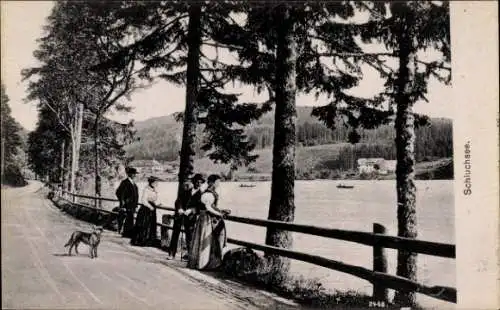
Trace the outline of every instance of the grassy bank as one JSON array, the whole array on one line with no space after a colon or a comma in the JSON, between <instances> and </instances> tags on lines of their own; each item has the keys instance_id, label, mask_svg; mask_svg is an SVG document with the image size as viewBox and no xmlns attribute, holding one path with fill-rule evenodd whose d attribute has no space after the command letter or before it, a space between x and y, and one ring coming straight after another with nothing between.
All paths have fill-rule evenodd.
<instances>
[{"instance_id":1,"label":"grassy bank","mask_svg":"<svg viewBox=\"0 0 500 310\"><path fill-rule=\"evenodd\" d=\"M400 309L401 306L386 302L374 300L371 296L354 291L329 290L316 278L307 278L303 276L288 276L277 283L273 280L273 274L269 267L265 258L252 250L247 248L237 248L230 251L225 255L222 268L218 273L220 277L236 280L241 283L247 285L274 293L284 298L294 300L302 306L309 308L336 309L362 309L373 308ZM424 309L417 305L412 309Z\"/></svg>"}]
</instances>

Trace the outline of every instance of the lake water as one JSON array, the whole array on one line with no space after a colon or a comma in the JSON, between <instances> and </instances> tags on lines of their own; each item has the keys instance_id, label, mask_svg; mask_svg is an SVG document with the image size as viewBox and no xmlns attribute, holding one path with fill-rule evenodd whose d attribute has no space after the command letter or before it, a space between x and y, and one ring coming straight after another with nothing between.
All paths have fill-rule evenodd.
<instances>
[{"instance_id":1,"label":"lake water","mask_svg":"<svg viewBox=\"0 0 500 310\"><path fill-rule=\"evenodd\" d=\"M388 235L397 235L396 189L394 180L380 181L348 181L349 185L354 185L354 189L339 189L335 187L340 181L317 180L313 181L295 181L295 223L310 224L325 227L372 232L374 222L386 226ZM433 180L431 181L416 181L417 191L417 211L418 239L422 240L449 243L455 243L454 206L453 181L445 180ZM350 264L372 269L372 248L360 244L307 235L293 232L294 243L293 249L310 253ZM271 182L257 182L253 188L239 187L240 182L221 182L219 207L231 210L233 215L267 219ZM353 276L310 264L292 260L291 272L320 280L326 288L344 290L355 290L371 294L373 286L368 282ZM455 286L455 260L419 254L418 259L418 281L430 285ZM264 244L266 228L237 223L227 222L228 237ZM159 183L160 200L164 205L173 206L177 190L177 183ZM426 307L450 308L454 305L421 295L417 295L419 302ZM388 250L388 273L396 274L397 250ZM145 184L140 184L141 190Z\"/></svg>"}]
</instances>

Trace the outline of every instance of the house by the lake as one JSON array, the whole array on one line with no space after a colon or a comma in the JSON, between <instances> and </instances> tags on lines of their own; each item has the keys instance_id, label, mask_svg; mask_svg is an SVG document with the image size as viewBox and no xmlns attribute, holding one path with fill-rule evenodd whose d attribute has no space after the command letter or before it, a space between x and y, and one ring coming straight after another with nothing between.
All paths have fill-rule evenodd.
<instances>
[{"instance_id":1,"label":"house by the lake","mask_svg":"<svg viewBox=\"0 0 500 310\"><path fill-rule=\"evenodd\" d=\"M368 174L375 173L381 175L386 175L395 172L396 168L396 160L386 160L383 158L360 158L357 160L358 174Z\"/></svg>"}]
</instances>

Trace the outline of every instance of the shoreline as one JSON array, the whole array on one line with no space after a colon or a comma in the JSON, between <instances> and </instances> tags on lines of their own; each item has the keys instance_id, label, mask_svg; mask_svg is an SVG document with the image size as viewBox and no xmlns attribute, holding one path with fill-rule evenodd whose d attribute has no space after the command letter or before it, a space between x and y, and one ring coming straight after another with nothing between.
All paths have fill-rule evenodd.
<instances>
[{"instance_id":1,"label":"shoreline","mask_svg":"<svg viewBox=\"0 0 500 310\"><path fill-rule=\"evenodd\" d=\"M390 177L391 178L326 178L324 179L320 178L310 179L300 178L296 178L295 181L340 181L338 182L347 181L396 181L395 176L394 178ZM270 178L261 178L257 179L241 178L240 179L236 178L232 180L223 180L220 182L225 183L263 183L270 182L273 180L269 177ZM455 178L436 178L430 179L420 178L416 178L415 181L455 181ZM168 179L160 181L160 183L176 183L179 181L176 179ZM147 178L137 178L136 181L139 182L147 182ZM158 174L154 174L152 175L158 176Z\"/></svg>"},{"instance_id":2,"label":"shoreline","mask_svg":"<svg viewBox=\"0 0 500 310\"><path fill-rule=\"evenodd\" d=\"M357 170L337 170L319 168L308 171L295 170L295 181L314 180L325 180L348 181L368 180L372 181L379 180L396 180L396 172L392 171L384 173L380 173L375 170L368 173L361 173ZM426 162L420 162L415 165L415 180L454 180L453 162L453 158L443 158L438 160ZM272 180L272 172L268 171L251 171L236 170L231 177L220 168L211 168L201 169L205 175L213 173L219 174L223 177L222 182L268 182ZM145 181L149 175L154 175L169 182L177 182L178 178L177 174L169 172L150 171L138 173L137 181Z\"/></svg>"}]
</instances>

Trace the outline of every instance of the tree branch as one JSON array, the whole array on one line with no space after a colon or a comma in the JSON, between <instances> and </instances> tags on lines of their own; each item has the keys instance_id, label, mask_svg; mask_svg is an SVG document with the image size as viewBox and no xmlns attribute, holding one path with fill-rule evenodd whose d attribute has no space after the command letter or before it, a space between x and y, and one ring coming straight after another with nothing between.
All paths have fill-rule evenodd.
<instances>
[{"instance_id":1,"label":"tree branch","mask_svg":"<svg viewBox=\"0 0 500 310\"><path fill-rule=\"evenodd\" d=\"M451 72L451 67L444 66L442 63L434 62L425 62L417 59L416 62L423 64L427 66L431 66L432 67L441 69L446 70Z\"/></svg>"},{"instance_id":2,"label":"tree branch","mask_svg":"<svg viewBox=\"0 0 500 310\"><path fill-rule=\"evenodd\" d=\"M223 48L239 50L243 50L243 48L239 46L224 44L215 43L209 42L203 42L202 44L209 46L210 46L218 48Z\"/></svg>"},{"instance_id":3,"label":"tree branch","mask_svg":"<svg viewBox=\"0 0 500 310\"><path fill-rule=\"evenodd\" d=\"M389 53L391 52L372 53L344 53L332 52L328 52L326 53L319 53L317 54L321 57L352 57L356 58L371 57L382 56L397 57L397 56L396 52Z\"/></svg>"},{"instance_id":4,"label":"tree branch","mask_svg":"<svg viewBox=\"0 0 500 310\"><path fill-rule=\"evenodd\" d=\"M130 69L126 72L126 74L122 80L120 81L122 81L126 78L125 86L122 91L118 92L115 96L115 97L109 100L108 99L108 103L105 107L104 111L105 111L111 107L115 102L130 90L131 83L130 83L132 79L132 73L134 69L134 65L135 65L134 61L131 61Z\"/></svg>"},{"instance_id":5,"label":"tree branch","mask_svg":"<svg viewBox=\"0 0 500 310\"><path fill-rule=\"evenodd\" d=\"M384 16L372 8L367 5L364 1L359 1L358 4L360 4L362 6L374 16L379 19L385 19L385 16Z\"/></svg>"},{"instance_id":6,"label":"tree branch","mask_svg":"<svg viewBox=\"0 0 500 310\"><path fill-rule=\"evenodd\" d=\"M63 121L60 116L59 112L58 112L46 101L44 101L41 103L48 107L54 113L60 124L67 132L71 132L71 131Z\"/></svg>"}]
</instances>

